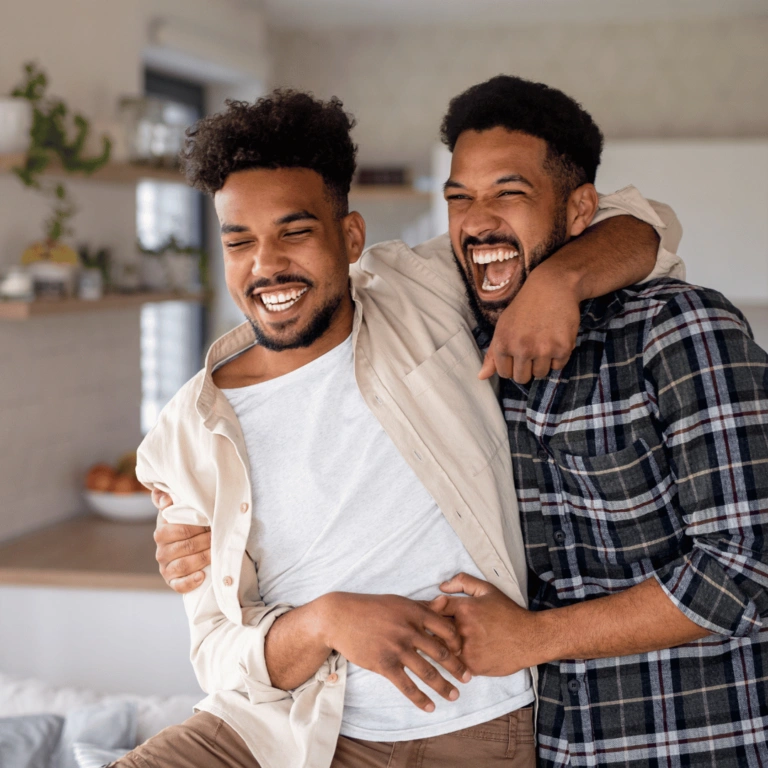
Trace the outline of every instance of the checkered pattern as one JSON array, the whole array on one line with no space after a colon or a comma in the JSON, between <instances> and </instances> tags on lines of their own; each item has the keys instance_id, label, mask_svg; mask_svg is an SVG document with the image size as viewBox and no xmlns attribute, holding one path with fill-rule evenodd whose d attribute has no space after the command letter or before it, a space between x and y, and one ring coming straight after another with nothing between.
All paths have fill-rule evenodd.
<instances>
[{"instance_id":1,"label":"checkered pattern","mask_svg":"<svg viewBox=\"0 0 768 768\"><path fill-rule=\"evenodd\" d=\"M768 521L768 356L752 340L743 315L719 293L667 279L620 291L585 304L577 347L565 369L525 388L505 381L502 392L532 580L532 609L562 606L620 591L654 576L677 606L692 620L715 633L703 640L660 652L600 660L563 660L540 669L539 749L541 766L710 767L768 766L768 558L763 530Z\"/></svg>"}]
</instances>

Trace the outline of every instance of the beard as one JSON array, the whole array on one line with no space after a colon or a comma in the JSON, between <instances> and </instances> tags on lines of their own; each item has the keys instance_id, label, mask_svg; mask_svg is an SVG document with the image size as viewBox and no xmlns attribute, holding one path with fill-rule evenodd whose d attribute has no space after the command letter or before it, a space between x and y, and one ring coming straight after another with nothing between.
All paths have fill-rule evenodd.
<instances>
[{"instance_id":1,"label":"beard","mask_svg":"<svg viewBox=\"0 0 768 768\"><path fill-rule=\"evenodd\" d=\"M466 237L462 244L463 262L458 256L451 242L451 248L456 266L465 287L467 299L479 329L491 337L497 321L504 309L510 304L521 288L531 270L541 263L563 246L567 239L567 208L564 202L555 212L552 228L546 239L532 248L527 258L521 245L516 238L492 234L484 238ZM480 245L505 245L517 251L521 260L521 267L517 286L506 299L499 301L484 301L478 294L473 272L470 266L471 260L468 247Z\"/></svg>"},{"instance_id":2,"label":"beard","mask_svg":"<svg viewBox=\"0 0 768 768\"><path fill-rule=\"evenodd\" d=\"M257 344L271 351L282 351L309 347L326 333L345 298L346 291L327 298L325 302L315 310L301 328L294 328L301 318L292 318L281 323L274 323L274 330L267 329L253 317L246 315L246 319L252 327ZM314 287L314 283L306 279L288 275L281 275L275 281L260 280L248 287L245 297L250 298L256 289L274 287L281 284L302 283L310 288Z\"/></svg>"}]
</instances>

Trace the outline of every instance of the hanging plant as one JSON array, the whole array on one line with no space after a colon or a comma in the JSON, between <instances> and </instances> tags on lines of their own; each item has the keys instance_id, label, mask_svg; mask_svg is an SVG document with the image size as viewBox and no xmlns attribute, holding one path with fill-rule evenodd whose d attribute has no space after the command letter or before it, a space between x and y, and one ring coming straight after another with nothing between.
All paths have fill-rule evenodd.
<instances>
[{"instance_id":1,"label":"hanging plant","mask_svg":"<svg viewBox=\"0 0 768 768\"><path fill-rule=\"evenodd\" d=\"M35 189L51 199L53 209L52 214L45 222L46 246L45 251L50 259L53 254L53 248L62 237L71 233L69 222L77 209L64 184L46 179L43 175L53 161L68 173L79 173L90 175L108 162L111 151L111 140L103 136L101 154L91 157L84 156L84 151L90 130L90 123L82 114L72 114L71 125L74 129L74 135L70 136L69 110L63 100L46 95L48 76L32 62L24 65L25 81L13 90L11 96L27 99L32 104L33 114L29 148L23 165L12 169L25 186ZM47 256L40 254L40 244L36 244L33 254L25 255L24 262ZM65 258L54 258L58 260L72 261L72 253L76 264L77 257L73 250L64 247L69 252ZM64 257L61 247L59 256Z\"/></svg>"}]
</instances>

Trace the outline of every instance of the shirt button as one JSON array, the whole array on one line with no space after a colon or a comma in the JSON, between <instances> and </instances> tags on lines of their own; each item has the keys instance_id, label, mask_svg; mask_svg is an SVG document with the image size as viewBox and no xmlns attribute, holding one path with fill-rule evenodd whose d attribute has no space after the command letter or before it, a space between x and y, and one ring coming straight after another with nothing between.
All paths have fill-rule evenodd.
<instances>
[{"instance_id":1,"label":"shirt button","mask_svg":"<svg viewBox=\"0 0 768 768\"><path fill-rule=\"evenodd\" d=\"M233 581L232 577L226 575L223 579L223 584L228 587L232 585Z\"/></svg>"},{"instance_id":2,"label":"shirt button","mask_svg":"<svg viewBox=\"0 0 768 768\"><path fill-rule=\"evenodd\" d=\"M332 684L337 682L338 680L338 676L336 673L332 673L326 678L326 682Z\"/></svg>"},{"instance_id":3,"label":"shirt button","mask_svg":"<svg viewBox=\"0 0 768 768\"><path fill-rule=\"evenodd\" d=\"M549 460L549 455L544 449L540 449L537 454L539 459L543 462L545 462Z\"/></svg>"},{"instance_id":4,"label":"shirt button","mask_svg":"<svg viewBox=\"0 0 768 768\"><path fill-rule=\"evenodd\" d=\"M240 513L244 513L248 512L249 508L249 504L247 502L243 502L240 506Z\"/></svg>"},{"instance_id":5,"label":"shirt button","mask_svg":"<svg viewBox=\"0 0 768 768\"><path fill-rule=\"evenodd\" d=\"M580 689L581 685L579 681L575 679L571 679L567 684L567 689L573 694L577 694Z\"/></svg>"},{"instance_id":6,"label":"shirt button","mask_svg":"<svg viewBox=\"0 0 768 768\"><path fill-rule=\"evenodd\" d=\"M564 544L567 537L565 533L561 530L556 530L553 535L554 541L558 544Z\"/></svg>"}]
</instances>

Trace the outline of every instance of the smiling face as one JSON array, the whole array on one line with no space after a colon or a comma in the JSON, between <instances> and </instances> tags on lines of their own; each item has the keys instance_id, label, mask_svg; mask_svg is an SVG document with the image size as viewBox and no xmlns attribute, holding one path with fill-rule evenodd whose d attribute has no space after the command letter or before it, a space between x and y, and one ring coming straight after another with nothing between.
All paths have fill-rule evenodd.
<instances>
[{"instance_id":1,"label":"smiling face","mask_svg":"<svg viewBox=\"0 0 768 768\"><path fill-rule=\"evenodd\" d=\"M352 213L339 220L321 175L303 167L247 170L232 173L214 197L215 207L221 226L226 282L233 299L252 325L259 345L277 352L310 346L331 335L338 344L351 332L353 311L349 290L349 265L359 258L364 242L364 225L359 214Z\"/></svg>"},{"instance_id":2,"label":"smiling face","mask_svg":"<svg viewBox=\"0 0 768 768\"><path fill-rule=\"evenodd\" d=\"M527 134L497 127L483 131L467 130L460 134L453 151L450 178L445 185L445 197L448 204L450 238L454 253L467 289L470 302L480 324L493 327L503 310L516 295L531 270L568 239L567 204L546 167L547 145L545 141Z\"/></svg>"}]
</instances>

